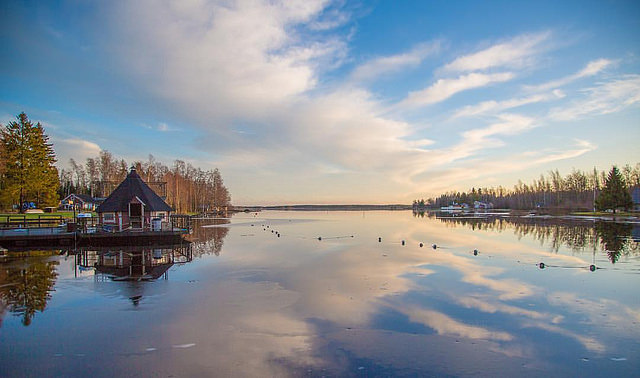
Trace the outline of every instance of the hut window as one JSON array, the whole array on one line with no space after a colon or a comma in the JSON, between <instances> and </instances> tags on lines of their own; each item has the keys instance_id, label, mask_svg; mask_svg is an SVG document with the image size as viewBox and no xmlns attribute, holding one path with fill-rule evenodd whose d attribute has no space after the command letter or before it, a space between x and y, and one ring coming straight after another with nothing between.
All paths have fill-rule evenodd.
<instances>
[{"instance_id":1,"label":"hut window","mask_svg":"<svg viewBox=\"0 0 640 378\"><path fill-rule=\"evenodd\" d=\"M109 223L114 223L115 221L115 215L112 213L105 213L103 216L104 222Z\"/></svg>"}]
</instances>

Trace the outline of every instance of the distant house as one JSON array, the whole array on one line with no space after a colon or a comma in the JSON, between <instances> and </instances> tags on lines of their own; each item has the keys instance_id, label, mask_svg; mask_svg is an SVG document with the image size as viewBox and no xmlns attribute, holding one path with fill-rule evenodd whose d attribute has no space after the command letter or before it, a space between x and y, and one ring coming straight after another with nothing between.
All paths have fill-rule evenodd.
<instances>
[{"instance_id":1,"label":"distant house","mask_svg":"<svg viewBox=\"0 0 640 378\"><path fill-rule=\"evenodd\" d=\"M477 209L489 209L493 208L493 204L480 201L474 201L474 208Z\"/></svg>"},{"instance_id":2,"label":"distant house","mask_svg":"<svg viewBox=\"0 0 640 378\"><path fill-rule=\"evenodd\" d=\"M140 230L158 227L158 222L167 222L172 210L170 206L147 185L137 173L135 169L131 168L130 172L125 179L97 209L98 214L100 221L103 225L112 225L117 230Z\"/></svg>"},{"instance_id":3,"label":"distant house","mask_svg":"<svg viewBox=\"0 0 640 378\"><path fill-rule=\"evenodd\" d=\"M635 210L640 210L640 186L635 186L630 189L631 198L632 196L633 208Z\"/></svg>"},{"instance_id":4,"label":"distant house","mask_svg":"<svg viewBox=\"0 0 640 378\"><path fill-rule=\"evenodd\" d=\"M74 210L81 211L94 211L99 205L103 199L98 199L93 197L89 195L79 194L70 194L61 201L60 209L70 211Z\"/></svg>"}]
</instances>

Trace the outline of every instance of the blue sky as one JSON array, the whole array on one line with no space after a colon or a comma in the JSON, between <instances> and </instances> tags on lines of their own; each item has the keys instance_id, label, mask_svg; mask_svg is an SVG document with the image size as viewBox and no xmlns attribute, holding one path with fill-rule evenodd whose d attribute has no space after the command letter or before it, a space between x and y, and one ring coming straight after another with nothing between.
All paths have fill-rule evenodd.
<instances>
[{"instance_id":1,"label":"blue sky","mask_svg":"<svg viewBox=\"0 0 640 378\"><path fill-rule=\"evenodd\" d=\"M71 157L80 162L104 149L129 161L146 160L150 153L167 164L178 158L205 169L219 167L236 204L310 203L395 203L478 186L513 186L519 178L526 182L552 169L608 169L610 165L640 162L640 4L636 1L443 2L439 1L228 1L3 2L1 12L0 121L4 124L24 110L32 120L44 123L63 168Z\"/></svg>"}]
</instances>

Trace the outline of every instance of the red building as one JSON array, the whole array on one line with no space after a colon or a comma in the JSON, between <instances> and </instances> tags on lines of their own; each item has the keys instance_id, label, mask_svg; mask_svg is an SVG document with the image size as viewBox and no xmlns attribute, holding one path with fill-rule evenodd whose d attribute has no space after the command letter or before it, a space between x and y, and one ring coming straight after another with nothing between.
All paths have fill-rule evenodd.
<instances>
[{"instance_id":1,"label":"red building","mask_svg":"<svg viewBox=\"0 0 640 378\"><path fill-rule=\"evenodd\" d=\"M147 185L132 167L130 172L125 179L96 210L99 216L101 223L106 226L113 225L115 229L119 231L128 230L142 230L149 229L158 230L163 228L168 224L170 214L172 210L170 206Z\"/></svg>"}]
</instances>

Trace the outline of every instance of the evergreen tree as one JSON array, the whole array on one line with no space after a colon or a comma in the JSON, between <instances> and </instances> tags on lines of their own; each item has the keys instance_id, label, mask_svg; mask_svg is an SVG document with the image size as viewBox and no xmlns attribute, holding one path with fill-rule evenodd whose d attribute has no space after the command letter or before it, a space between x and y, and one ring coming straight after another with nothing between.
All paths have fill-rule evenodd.
<instances>
[{"instance_id":1,"label":"evergreen tree","mask_svg":"<svg viewBox=\"0 0 640 378\"><path fill-rule=\"evenodd\" d=\"M0 130L0 159L5 167L0 179L2 192L0 200L4 206L16 204L20 204L20 212L24 211L22 204L26 202L33 202L38 206L42 205L55 206L58 201L57 191L59 184L58 172L54 164L56 162L55 153L49 139L40 123L33 125L24 112L16 117L17 121L10 122Z\"/></svg>"},{"instance_id":2,"label":"evergreen tree","mask_svg":"<svg viewBox=\"0 0 640 378\"><path fill-rule=\"evenodd\" d=\"M606 179L605 180L604 186L600 194L596 200L596 208L599 210L603 210L612 209L615 214L616 209L621 207L627 210L633 205L631 197L624 179L622 175L616 166L613 166Z\"/></svg>"}]
</instances>

